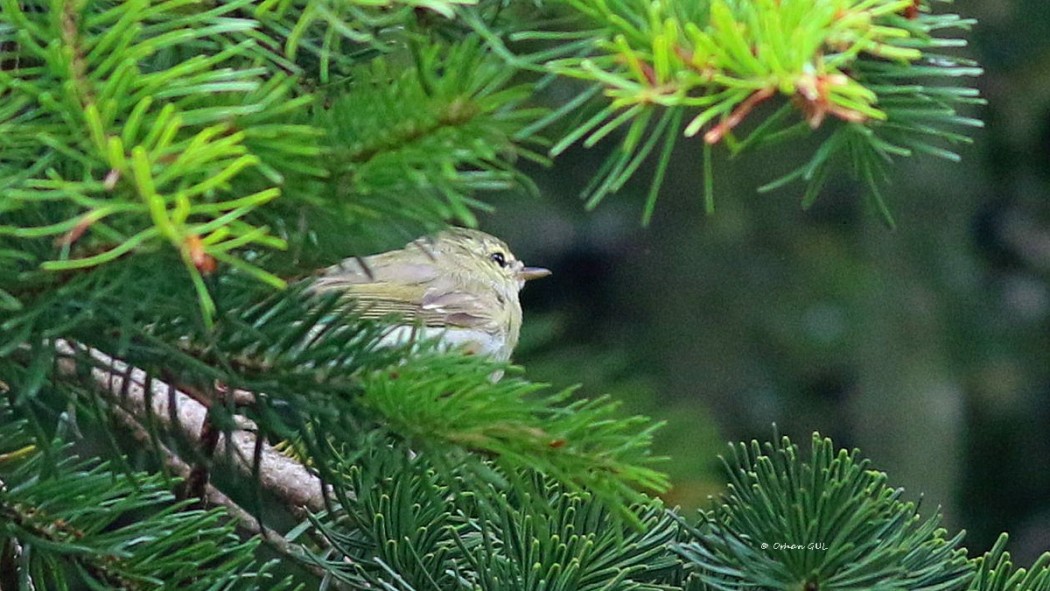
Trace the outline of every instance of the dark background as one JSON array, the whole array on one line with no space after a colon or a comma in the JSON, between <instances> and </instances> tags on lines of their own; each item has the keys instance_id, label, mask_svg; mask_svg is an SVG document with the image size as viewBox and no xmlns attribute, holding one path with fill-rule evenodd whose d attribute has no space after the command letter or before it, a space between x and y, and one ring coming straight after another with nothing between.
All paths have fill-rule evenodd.
<instances>
[{"instance_id":1,"label":"dark background","mask_svg":"<svg viewBox=\"0 0 1050 591\"><path fill-rule=\"evenodd\" d=\"M581 383L584 396L608 393L624 401L625 409L668 421L657 442L676 484L667 499L688 508L701 506L722 484L717 457L728 441L773 438L774 428L804 445L815 430L843 447L857 447L927 512L941 507L949 530L965 529L971 553L986 551L1000 531L1011 532L1010 548L1022 565L1050 547L1050 88L1050 6L1042 0L962 0L934 8L979 19L965 54L978 60L987 72L975 82L989 103L967 114L985 121L972 146L960 146L961 164L922 156L897 163L886 195L899 227L891 232L865 200L864 188L844 174L830 182L811 211L800 210L801 185L757 195L755 188L787 171L809 154L814 143L805 141L728 161L722 149L715 161L716 211L703 213L700 143L680 143L650 227L640 223L649 174L642 170L634 184L587 213L578 197L608 148L570 150L550 168L529 170L543 192L541 199L501 198L481 227L505 238L526 263L551 267L555 275L528 286L522 296L527 318L516 360L527 366L529 377L562 386ZM555 101L576 91L566 85L549 91Z\"/></svg>"}]
</instances>

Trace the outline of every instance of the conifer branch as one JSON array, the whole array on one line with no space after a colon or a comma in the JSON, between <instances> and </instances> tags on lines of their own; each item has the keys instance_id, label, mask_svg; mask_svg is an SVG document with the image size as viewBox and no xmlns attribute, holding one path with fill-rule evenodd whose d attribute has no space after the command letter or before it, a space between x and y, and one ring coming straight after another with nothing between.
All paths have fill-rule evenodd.
<instances>
[{"instance_id":1,"label":"conifer branch","mask_svg":"<svg viewBox=\"0 0 1050 591\"><path fill-rule=\"evenodd\" d=\"M808 184L803 205L810 206L839 155L849 155L846 167L867 185L888 224L893 221L877 190L892 159L925 153L958 158L935 142L969 142L969 138L950 128L980 126L981 122L962 115L957 110L981 102L975 89L961 85L961 79L979 75L981 70L967 60L941 54L942 48L963 46L963 39L934 37L948 29L967 29L973 21L932 13L938 0L750 0L742 3L723 0L685 4L665 1L617 0L597 3L581 0L564 1L595 27L598 38L588 53L549 61L544 65L553 73L586 81L602 91L608 102L572 128L551 150L554 156L580 141L588 148L617 132L623 139L586 193L590 207L622 188L659 142L666 146L658 155L658 169L665 167L678 136L702 135L706 144L724 143L734 155L751 148L798 138L800 126L815 129L834 119L833 135L822 142L810 162L769 185L778 187L796 179ZM777 96L784 97L802 121L788 122L784 111L754 116L756 106ZM735 137L746 120L763 117L744 138ZM650 202L664 180L659 173L653 179ZM668 117L688 119L684 127L665 125Z\"/></svg>"},{"instance_id":2,"label":"conifer branch","mask_svg":"<svg viewBox=\"0 0 1050 591\"><path fill-rule=\"evenodd\" d=\"M321 126L330 132L331 151L329 160L332 194L339 199L354 195L354 217L379 216L420 221L441 217L471 226L477 223L474 210L488 208L470 195L476 190L500 190L521 186L532 188L531 182L514 169L515 159L545 160L529 147L537 140L515 138L515 133L536 119L544 110L522 106L529 94L528 85L512 84L514 72L477 40L466 40L449 46L429 48L414 55L412 67L398 69L381 56L352 74L367 79L321 114ZM433 193L441 196L445 202L434 202Z\"/></svg>"},{"instance_id":3,"label":"conifer branch","mask_svg":"<svg viewBox=\"0 0 1050 591\"><path fill-rule=\"evenodd\" d=\"M831 441L814 433L808 455L786 437L763 445L756 441L734 445L728 458L723 459L729 478L728 490L695 527L689 527L690 539L675 546L675 551L708 587L725 591L749 587L817 589L854 589L882 585L904 589L965 589L974 573L961 545L962 533L949 537L939 523L939 513L923 519L915 504L901 500L903 490L889 487L885 473L870 469L869 461L861 458L858 451L836 450Z\"/></svg>"},{"instance_id":4,"label":"conifer branch","mask_svg":"<svg viewBox=\"0 0 1050 591\"><path fill-rule=\"evenodd\" d=\"M252 28L251 21L207 17L195 27L176 29L168 22L154 22L159 12L138 1L108 8L64 1L55 20L45 11L27 10L13 0L2 2L6 18L19 23L23 32L14 40L28 64L0 73L0 86L19 108L0 117L0 129L35 140L37 165L5 191L9 216L0 227L0 234L26 240L51 239L58 250L40 265L48 271L69 271L107 265L127 255L151 251L166 243L178 254L195 289L206 322L211 320L215 306L203 280L223 261L279 288L284 282L270 272L232 256L229 251L249 245L279 249L285 242L245 218L281 193L278 186L259 186L257 174L281 182L280 169L318 151L303 145L317 132L304 126L282 124L282 141L260 142L266 121L256 114L288 93L289 80L276 77L264 82L262 69L245 67L245 58L255 47L249 42L194 56L168 68L158 67L158 61L200 43L217 31ZM48 224L35 223L42 200L57 202ZM275 112L303 107L305 100L291 100ZM55 166L57 158L68 158L73 166ZM71 124L64 127L46 123L57 118ZM201 99L222 96L217 106ZM243 180L249 177L256 181L249 191ZM46 50L56 42L62 45L55 51ZM51 96L57 89L67 95Z\"/></svg>"}]
</instances>

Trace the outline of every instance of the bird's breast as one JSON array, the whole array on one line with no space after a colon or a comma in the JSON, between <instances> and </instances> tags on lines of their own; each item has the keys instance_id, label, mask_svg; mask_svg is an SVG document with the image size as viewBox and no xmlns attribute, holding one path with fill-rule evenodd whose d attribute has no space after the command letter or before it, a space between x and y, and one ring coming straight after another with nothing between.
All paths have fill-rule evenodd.
<instances>
[{"instance_id":1,"label":"bird's breast","mask_svg":"<svg viewBox=\"0 0 1050 591\"><path fill-rule=\"evenodd\" d=\"M508 347L508 334L501 332L490 332L478 329L455 327L443 327L396 325L390 327L381 340L379 344L391 346L426 340L436 339L449 350L457 350L471 354L487 356L499 361L508 361L512 347Z\"/></svg>"}]
</instances>

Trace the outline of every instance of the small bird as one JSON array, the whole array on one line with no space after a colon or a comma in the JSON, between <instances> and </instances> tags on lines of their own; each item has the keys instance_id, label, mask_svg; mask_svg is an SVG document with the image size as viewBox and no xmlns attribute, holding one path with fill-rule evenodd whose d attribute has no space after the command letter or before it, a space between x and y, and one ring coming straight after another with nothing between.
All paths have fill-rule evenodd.
<instances>
[{"instance_id":1,"label":"small bird","mask_svg":"<svg viewBox=\"0 0 1050 591\"><path fill-rule=\"evenodd\" d=\"M401 343L416 338L439 338L442 343L469 353L485 355L500 361L508 361L518 341L522 320L519 292L527 281L551 275L549 269L526 266L514 256L504 242L482 231L460 228L451 228L438 234L414 240L401 249L363 257L352 257L322 271L312 289L319 293L337 291L345 293L362 317L375 319L394 317L398 323L383 339L387 344Z\"/></svg>"}]
</instances>

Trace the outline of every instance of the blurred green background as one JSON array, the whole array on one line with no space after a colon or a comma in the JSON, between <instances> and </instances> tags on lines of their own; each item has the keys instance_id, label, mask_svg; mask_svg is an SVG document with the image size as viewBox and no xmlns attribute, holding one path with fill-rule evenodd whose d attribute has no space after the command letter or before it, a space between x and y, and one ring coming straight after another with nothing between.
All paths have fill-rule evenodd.
<instances>
[{"instance_id":1,"label":"blurred green background","mask_svg":"<svg viewBox=\"0 0 1050 591\"><path fill-rule=\"evenodd\" d=\"M1024 564L1050 546L1050 7L1044 0L962 0L935 8L979 19L965 54L977 59L987 72L976 83L989 104L968 114L986 122L972 146L961 146L962 164L923 157L899 163L886 194L899 227L891 232L868 205L861 186L845 174L831 181L811 211L800 210L801 185L759 196L754 188L791 169L811 152L813 143L803 142L733 160L715 159L716 212L703 214L700 141L680 143L649 229L640 226L648 175L587 213L578 197L609 148L579 149L560 157L552 168L528 169L542 191L542 199L500 198L481 226L505 238L526 263L552 267L554 276L529 285L522 295L527 318L516 360L528 367L528 377L562 386L580 383L582 395L613 394L628 410L668 421L657 442L675 482L669 502L697 508L723 485L717 457L728 441L772 438L775 428L803 444L815 430L848 447L856 446L927 511L940 506L950 529L965 528L972 553L986 550L1000 531L1010 531L1013 553ZM567 84L548 89L548 101L564 101L579 89Z\"/></svg>"}]
</instances>

